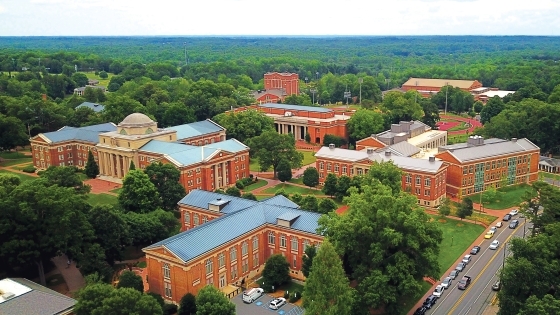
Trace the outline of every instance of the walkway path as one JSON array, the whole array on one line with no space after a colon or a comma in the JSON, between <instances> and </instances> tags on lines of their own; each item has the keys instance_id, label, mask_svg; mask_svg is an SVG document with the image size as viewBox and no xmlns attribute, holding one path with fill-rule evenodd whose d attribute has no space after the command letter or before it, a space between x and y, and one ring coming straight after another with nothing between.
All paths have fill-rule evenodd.
<instances>
[{"instance_id":1,"label":"walkway path","mask_svg":"<svg viewBox=\"0 0 560 315\"><path fill-rule=\"evenodd\" d=\"M85 286L85 279L77 267L76 269L76 265L73 261L68 267L68 260L67 256L63 255L61 256L57 256L51 259L52 261L60 272L66 283L70 292L70 293L74 293L81 288Z\"/></svg>"},{"instance_id":2,"label":"walkway path","mask_svg":"<svg viewBox=\"0 0 560 315\"><path fill-rule=\"evenodd\" d=\"M84 184L90 185L91 187L91 193L96 194L97 194L103 193L111 195L116 196L119 194L110 191L122 187L122 185L117 183L106 181L99 179L95 178L97 179L89 179L84 181Z\"/></svg>"}]
</instances>

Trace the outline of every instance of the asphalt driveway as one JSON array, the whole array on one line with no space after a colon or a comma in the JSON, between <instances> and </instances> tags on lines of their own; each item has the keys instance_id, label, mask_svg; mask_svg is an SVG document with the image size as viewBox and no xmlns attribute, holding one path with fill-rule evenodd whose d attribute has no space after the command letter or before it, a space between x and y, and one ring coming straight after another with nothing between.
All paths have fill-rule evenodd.
<instances>
[{"instance_id":1,"label":"asphalt driveway","mask_svg":"<svg viewBox=\"0 0 560 315\"><path fill-rule=\"evenodd\" d=\"M303 314L303 309L292 304L288 303L283 306L278 310L272 310L268 308L269 302L274 299L272 296L265 294L251 304L247 304L242 301L242 293L232 299L232 301L236 306L236 314L241 315L271 315L275 314L286 315L299 315Z\"/></svg>"}]
</instances>

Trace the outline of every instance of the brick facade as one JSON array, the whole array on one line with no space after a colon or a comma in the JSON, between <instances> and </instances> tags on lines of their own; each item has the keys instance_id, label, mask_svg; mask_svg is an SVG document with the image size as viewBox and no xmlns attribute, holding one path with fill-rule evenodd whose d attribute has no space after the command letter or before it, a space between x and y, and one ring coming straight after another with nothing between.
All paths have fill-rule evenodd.
<instances>
[{"instance_id":1,"label":"brick facade","mask_svg":"<svg viewBox=\"0 0 560 315\"><path fill-rule=\"evenodd\" d=\"M299 95L299 75L295 73L284 73L273 72L264 74L264 86L265 90L279 89L283 89L286 95Z\"/></svg>"}]
</instances>

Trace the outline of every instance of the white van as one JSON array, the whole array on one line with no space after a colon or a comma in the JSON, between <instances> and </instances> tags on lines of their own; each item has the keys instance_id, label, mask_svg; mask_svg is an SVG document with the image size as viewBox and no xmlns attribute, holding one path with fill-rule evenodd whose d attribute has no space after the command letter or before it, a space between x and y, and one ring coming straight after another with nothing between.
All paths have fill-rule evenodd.
<instances>
[{"instance_id":1,"label":"white van","mask_svg":"<svg viewBox=\"0 0 560 315\"><path fill-rule=\"evenodd\" d=\"M260 297L261 297L264 291L263 289L259 288L253 288L244 292L242 298L243 302L247 303L251 303Z\"/></svg>"}]
</instances>

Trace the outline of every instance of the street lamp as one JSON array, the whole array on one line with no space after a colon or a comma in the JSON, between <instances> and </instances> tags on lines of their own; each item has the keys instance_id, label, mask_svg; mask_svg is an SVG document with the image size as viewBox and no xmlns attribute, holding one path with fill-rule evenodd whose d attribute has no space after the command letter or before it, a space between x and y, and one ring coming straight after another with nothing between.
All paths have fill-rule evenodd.
<instances>
[{"instance_id":1,"label":"street lamp","mask_svg":"<svg viewBox=\"0 0 560 315\"><path fill-rule=\"evenodd\" d=\"M362 102L362 88L363 78L359 78L358 80L360 85L359 98L360 106Z\"/></svg>"},{"instance_id":2,"label":"street lamp","mask_svg":"<svg viewBox=\"0 0 560 315\"><path fill-rule=\"evenodd\" d=\"M306 85L308 82L308 77L306 77L304 78Z\"/></svg>"},{"instance_id":3,"label":"street lamp","mask_svg":"<svg viewBox=\"0 0 560 315\"><path fill-rule=\"evenodd\" d=\"M316 75L318 81L319 78L319 73L317 70Z\"/></svg>"},{"instance_id":4,"label":"street lamp","mask_svg":"<svg viewBox=\"0 0 560 315\"><path fill-rule=\"evenodd\" d=\"M445 109L444 113L447 114L448 97L448 82L446 82L446 88L445 103Z\"/></svg>"},{"instance_id":5,"label":"street lamp","mask_svg":"<svg viewBox=\"0 0 560 315\"><path fill-rule=\"evenodd\" d=\"M313 100L313 104L315 104L315 101L314 96L317 91L317 90L313 88L314 89L310 89L311 94L312 92Z\"/></svg>"}]
</instances>

